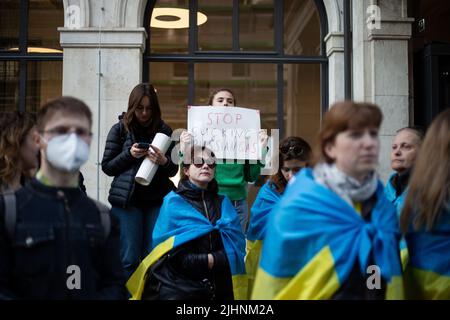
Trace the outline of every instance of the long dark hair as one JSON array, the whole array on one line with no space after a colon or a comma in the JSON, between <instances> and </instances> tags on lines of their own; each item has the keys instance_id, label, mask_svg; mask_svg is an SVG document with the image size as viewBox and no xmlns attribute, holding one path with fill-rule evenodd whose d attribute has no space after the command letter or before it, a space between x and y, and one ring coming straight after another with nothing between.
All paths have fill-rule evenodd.
<instances>
[{"instance_id":1,"label":"long dark hair","mask_svg":"<svg viewBox=\"0 0 450 320\"><path fill-rule=\"evenodd\" d=\"M416 161L409 186L409 189L401 217L401 223L402 231L406 233L412 221L414 229L424 226L429 230L434 226L439 217L440 212L450 198L450 108L436 116L426 134ZM411 222L411 218L416 212L417 214Z\"/></svg>"},{"instance_id":2,"label":"long dark hair","mask_svg":"<svg viewBox=\"0 0 450 320\"><path fill-rule=\"evenodd\" d=\"M27 172L23 171L20 155L20 148L29 132L32 130L36 123L35 116L28 113L15 112L0 113L0 125L1 129L0 134L0 183L2 184L9 185L13 183L13 179L19 173L27 177Z\"/></svg>"},{"instance_id":3,"label":"long dark hair","mask_svg":"<svg viewBox=\"0 0 450 320\"><path fill-rule=\"evenodd\" d=\"M281 141L279 148L279 165L278 172L270 177L270 184L275 186L276 190L280 193L283 193L287 185L287 181L281 171L285 161L293 160L294 159L306 162L306 165L309 166L312 152L309 144L303 139L295 136L291 136L286 138Z\"/></svg>"},{"instance_id":4,"label":"long dark hair","mask_svg":"<svg viewBox=\"0 0 450 320\"><path fill-rule=\"evenodd\" d=\"M123 118L125 129L126 127L127 132L134 131L133 129L138 128L139 125L135 116L136 109L140 104L143 97L145 96L149 97L151 110L152 109L150 126L148 128L148 135L155 135L157 132L161 124L161 111L156 91L152 85L148 83L141 83L134 87L129 96L128 108Z\"/></svg>"}]
</instances>

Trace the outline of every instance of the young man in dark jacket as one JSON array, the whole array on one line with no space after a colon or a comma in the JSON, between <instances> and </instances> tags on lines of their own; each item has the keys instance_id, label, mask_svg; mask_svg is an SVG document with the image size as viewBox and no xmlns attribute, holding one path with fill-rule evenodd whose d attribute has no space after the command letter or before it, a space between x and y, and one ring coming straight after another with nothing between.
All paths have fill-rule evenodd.
<instances>
[{"instance_id":1,"label":"young man in dark jacket","mask_svg":"<svg viewBox=\"0 0 450 320\"><path fill-rule=\"evenodd\" d=\"M124 285L125 279L119 256L119 232L117 223L109 214L109 210L104 206L87 197L78 186L79 168L88 160L91 137L92 116L88 107L80 100L69 97L62 97L44 104L38 115L38 128L39 134L35 137L41 152L41 167L35 179L15 193L15 217L11 220L11 202L0 196L0 299L126 299L126 291Z\"/></svg>"}]
</instances>

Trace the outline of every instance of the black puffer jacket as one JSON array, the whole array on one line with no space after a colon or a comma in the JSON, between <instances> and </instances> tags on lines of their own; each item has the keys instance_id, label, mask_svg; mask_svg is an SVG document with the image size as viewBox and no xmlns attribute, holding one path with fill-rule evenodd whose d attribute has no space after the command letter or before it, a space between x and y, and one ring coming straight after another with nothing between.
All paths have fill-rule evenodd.
<instances>
[{"instance_id":1,"label":"black puffer jacket","mask_svg":"<svg viewBox=\"0 0 450 320\"><path fill-rule=\"evenodd\" d=\"M135 159L130 152L131 146L137 142L151 142L155 136L146 137L146 141L137 141L133 132L126 132L120 116L119 122L113 125L107 137L102 163L102 171L109 176L114 176L109 193L108 201L114 206L124 208L129 205L136 187L135 176L144 158ZM169 160L167 164L159 167L150 185L145 188L145 206L154 206L161 205L164 196L169 192L175 188L169 177L173 177L178 171L178 166L171 161L170 155L174 145L173 141L165 155ZM165 134L170 137L172 133L172 129L161 120L158 132ZM137 188L144 188L138 184Z\"/></svg>"},{"instance_id":2,"label":"black puffer jacket","mask_svg":"<svg viewBox=\"0 0 450 320\"><path fill-rule=\"evenodd\" d=\"M209 234L188 242L181 246L174 252L170 256L169 261L176 270L192 279L201 280L206 278L215 286L215 300L233 300L232 277L227 256L225 251L220 233L216 229ZM212 180L209 184L207 190L203 190L196 187L187 180L181 180L178 186L177 193L191 205L200 213L207 217L214 226L220 218L223 196L218 195L218 186L216 181ZM208 268L208 254L212 254L214 258L214 266L210 271Z\"/></svg>"}]
</instances>

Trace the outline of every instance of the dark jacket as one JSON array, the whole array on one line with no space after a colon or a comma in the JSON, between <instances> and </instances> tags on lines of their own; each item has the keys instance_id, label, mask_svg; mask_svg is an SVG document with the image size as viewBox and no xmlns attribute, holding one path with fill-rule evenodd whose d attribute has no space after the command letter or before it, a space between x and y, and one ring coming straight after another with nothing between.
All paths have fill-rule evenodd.
<instances>
[{"instance_id":1,"label":"dark jacket","mask_svg":"<svg viewBox=\"0 0 450 320\"><path fill-rule=\"evenodd\" d=\"M137 159L132 156L130 152L131 146L137 142L151 142L155 136L145 137L148 141L139 141L131 131L127 133L121 119L119 122L112 126L107 137L102 163L102 171L109 176L114 176L109 193L108 201L114 206L124 208L131 204L135 206L159 206L167 193L174 189L174 185L169 178L175 175L178 170L178 166L172 162L170 155L175 143L172 143L165 155L169 160L167 164L159 167L150 185L145 187L135 183L135 176L141 164L145 157ZM161 120L161 122L158 132L164 133L170 137L172 133L172 129ZM139 195L145 194L145 205L141 200L143 196L138 199L133 199L136 194L135 189L139 191Z\"/></svg>"},{"instance_id":2,"label":"dark jacket","mask_svg":"<svg viewBox=\"0 0 450 320\"><path fill-rule=\"evenodd\" d=\"M35 179L16 192L17 216L15 233L12 239L6 234L3 197L0 201L0 299L126 299L125 278L119 254L119 230L117 221L111 215L111 230L108 238L106 238L98 209L94 202L90 199L78 188L61 188L45 186ZM69 290L67 283L76 284L75 278L68 279L72 276L76 277L76 271L71 271L69 266L79 266L81 288Z\"/></svg>"},{"instance_id":3,"label":"dark jacket","mask_svg":"<svg viewBox=\"0 0 450 320\"><path fill-rule=\"evenodd\" d=\"M215 230L209 234L190 241L176 248L173 252L169 253L168 262L175 271L190 279L201 281L207 278L214 288L214 295L211 299L219 301L228 300L233 300L233 294L232 277L227 256L225 251L220 233ZM198 213L203 215L208 218L213 225L220 219L223 196L218 195L218 187L215 180L210 181L207 191L198 188L187 180L181 180L178 187L177 193L191 205ZM212 254L214 258L214 264L212 269L208 269L208 254ZM171 296L164 296L160 295L160 299L171 299ZM194 299L196 297L188 297Z\"/></svg>"}]
</instances>

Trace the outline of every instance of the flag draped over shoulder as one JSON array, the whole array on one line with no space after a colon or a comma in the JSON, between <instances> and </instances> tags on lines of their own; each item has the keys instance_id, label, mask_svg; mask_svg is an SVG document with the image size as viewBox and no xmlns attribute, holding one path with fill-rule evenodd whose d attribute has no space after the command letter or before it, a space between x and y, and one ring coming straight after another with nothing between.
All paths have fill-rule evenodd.
<instances>
[{"instance_id":1,"label":"flag draped over shoulder","mask_svg":"<svg viewBox=\"0 0 450 320\"><path fill-rule=\"evenodd\" d=\"M268 180L261 188L257 196L251 209L250 221L247 233L247 242L245 262L248 279L249 282L248 289L250 296L253 285L254 279L258 266L262 244L267 227L267 222L270 211L272 210L279 201L280 195L276 190L274 185L272 185Z\"/></svg>"},{"instance_id":2,"label":"flag draped over shoulder","mask_svg":"<svg viewBox=\"0 0 450 320\"><path fill-rule=\"evenodd\" d=\"M425 230L415 231L406 234L406 239L409 251L410 259L404 275L405 289L405 295L407 299L450 299L450 211L448 211L441 216L436 225L431 231L426 232Z\"/></svg>"},{"instance_id":3,"label":"flag draped over shoulder","mask_svg":"<svg viewBox=\"0 0 450 320\"><path fill-rule=\"evenodd\" d=\"M245 299L247 294L247 281L245 273L244 257L245 253L245 239L241 229L239 219L233 206L228 198L224 197L221 207L221 218L217 221L214 227L208 219L199 212L180 196L172 191L165 197L154 229L153 236L154 248L150 253L142 262L127 282L127 287L132 296L131 299L136 300L141 298L145 283L146 276L149 269L157 260L170 251L187 242L207 234L211 232L215 229L220 232L226 254L229 262L232 278L234 295L235 299Z\"/></svg>"},{"instance_id":4,"label":"flag draped over shoulder","mask_svg":"<svg viewBox=\"0 0 450 320\"><path fill-rule=\"evenodd\" d=\"M347 279L354 265L358 261L362 271L365 275L371 254L382 276L388 283L387 298L403 298L400 257L398 244L399 238L398 220L393 206L384 196L382 183L378 183L377 192L377 202L371 214L371 221L367 222L346 202L329 189L315 182L312 169L302 169L293 184L289 185L278 205L270 214L267 232L264 241L259 268L255 280L252 298L257 299L330 299Z\"/></svg>"},{"instance_id":5,"label":"flag draped over shoulder","mask_svg":"<svg viewBox=\"0 0 450 320\"><path fill-rule=\"evenodd\" d=\"M393 183L393 179L398 174L393 173L388 180L384 190L387 200L391 202L395 206L398 219L400 220L401 213L404 206L404 204L408 191L407 187L398 197L395 190ZM400 247L402 266L404 270L408 264L409 258L408 250L405 238L403 236L400 241Z\"/></svg>"}]
</instances>

